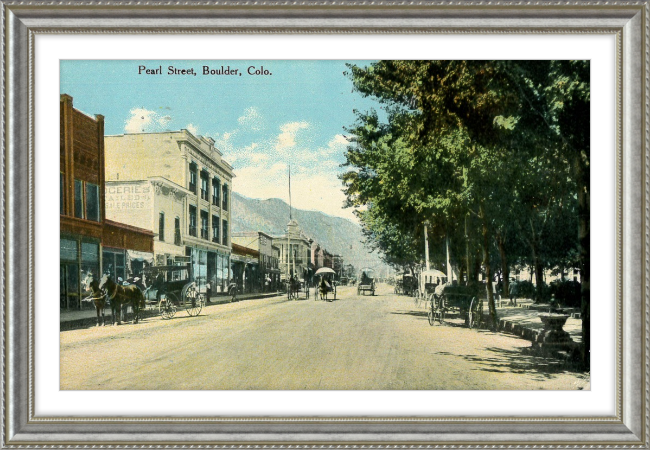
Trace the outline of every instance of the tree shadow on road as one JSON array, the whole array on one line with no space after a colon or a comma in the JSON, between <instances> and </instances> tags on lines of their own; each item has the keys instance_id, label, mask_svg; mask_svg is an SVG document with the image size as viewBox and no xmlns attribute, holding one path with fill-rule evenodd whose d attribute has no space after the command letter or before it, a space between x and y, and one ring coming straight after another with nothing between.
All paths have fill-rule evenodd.
<instances>
[{"instance_id":1,"label":"tree shadow on road","mask_svg":"<svg viewBox=\"0 0 650 450\"><path fill-rule=\"evenodd\" d=\"M416 317L427 317L428 313L428 311L422 311L404 310L402 311L396 311L390 312L390 314L397 315L408 315Z\"/></svg>"},{"instance_id":2,"label":"tree shadow on road","mask_svg":"<svg viewBox=\"0 0 650 450\"><path fill-rule=\"evenodd\" d=\"M456 355L479 366L476 370L488 372L508 374L524 374L533 375L539 381L549 380L562 373L584 373L571 364L559 359L542 355L530 348L508 349L489 347L483 350L483 351L489 354L484 356L474 355Z\"/></svg>"}]
</instances>

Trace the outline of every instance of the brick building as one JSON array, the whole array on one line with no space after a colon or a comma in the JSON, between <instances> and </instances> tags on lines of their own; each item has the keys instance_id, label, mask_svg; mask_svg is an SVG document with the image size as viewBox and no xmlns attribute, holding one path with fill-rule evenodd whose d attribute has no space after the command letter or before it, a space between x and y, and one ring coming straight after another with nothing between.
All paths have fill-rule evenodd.
<instances>
[{"instance_id":1,"label":"brick building","mask_svg":"<svg viewBox=\"0 0 650 450\"><path fill-rule=\"evenodd\" d=\"M105 220L104 195L105 178L104 171L104 118L101 114L91 117L73 108L73 98L63 93L60 99L60 309L79 309L83 306L81 300L84 293L82 283L88 273L96 276L109 271L115 276L129 277L128 251L136 252L143 265L152 255L154 234L140 228ZM113 255L113 265L103 263L102 255ZM117 271L116 261L120 263L121 271Z\"/></svg>"}]
</instances>

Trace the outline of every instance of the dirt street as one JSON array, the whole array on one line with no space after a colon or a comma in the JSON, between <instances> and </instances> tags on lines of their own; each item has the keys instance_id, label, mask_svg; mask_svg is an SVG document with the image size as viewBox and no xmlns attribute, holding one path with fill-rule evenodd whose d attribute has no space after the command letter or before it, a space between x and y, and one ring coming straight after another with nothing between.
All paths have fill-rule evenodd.
<instances>
[{"instance_id":1,"label":"dirt street","mask_svg":"<svg viewBox=\"0 0 650 450\"><path fill-rule=\"evenodd\" d=\"M313 293L309 300L289 301L282 297L209 306L197 317L190 317L181 309L172 320L149 318L137 325L129 324L60 332L61 373L60 389L90 390L117 389L308 389L499 389L589 389L589 375L565 370L558 361L537 356L529 352L530 342L512 336L468 329L452 317L450 324L429 326L425 309L417 308L409 297L393 295L391 286L380 285L376 296L357 296L355 287L340 287L338 298L335 302L315 301Z\"/></svg>"}]
</instances>

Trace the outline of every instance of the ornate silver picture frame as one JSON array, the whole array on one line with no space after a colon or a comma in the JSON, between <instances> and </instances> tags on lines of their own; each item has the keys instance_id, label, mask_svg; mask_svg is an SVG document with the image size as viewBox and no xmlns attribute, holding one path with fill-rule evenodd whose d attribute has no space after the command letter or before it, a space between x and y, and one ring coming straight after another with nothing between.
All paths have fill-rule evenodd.
<instances>
[{"instance_id":1,"label":"ornate silver picture frame","mask_svg":"<svg viewBox=\"0 0 650 450\"><path fill-rule=\"evenodd\" d=\"M3 443L4 447L186 447L219 448L236 447L327 448L331 447L376 448L548 447L648 448L650 432L648 374L650 311L649 232L650 118L650 4L642 1L593 2L587 1L522 2L396 1L247 2L243 1L168 2L106 1L3 1L2 21L4 29L3 92L4 193L3 286ZM610 238L615 245L616 313L615 414L609 417L424 417L414 416L358 417L163 417L39 417L35 411L35 323L34 319L35 291L40 289L35 263L34 225L40 218L35 210L34 141L34 105L35 37L40 34L125 34L135 33L169 34L180 33L387 34L437 33L462 34L607 34L616 38L616 183L616 235Z\"/></svg>"}]
</instances>

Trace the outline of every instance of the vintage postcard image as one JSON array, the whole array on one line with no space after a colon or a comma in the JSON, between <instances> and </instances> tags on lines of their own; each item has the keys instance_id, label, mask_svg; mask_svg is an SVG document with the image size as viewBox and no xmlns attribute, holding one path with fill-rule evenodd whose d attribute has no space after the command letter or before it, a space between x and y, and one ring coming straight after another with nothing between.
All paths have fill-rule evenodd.
<instances>
[{"instance_id":1,"label":"vintage postcard image","mask_svg":"<svg viewBox=\"0 0 650 450\"><path fill-rule=\"evenodd\" d=\"M169 60L61 60L60 67L60 386L61 390L590 390L589 241L590 61L509 61Z\"/></svg>"}]
</instances>

